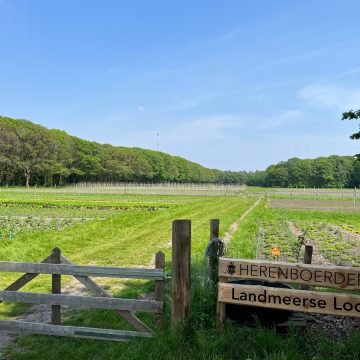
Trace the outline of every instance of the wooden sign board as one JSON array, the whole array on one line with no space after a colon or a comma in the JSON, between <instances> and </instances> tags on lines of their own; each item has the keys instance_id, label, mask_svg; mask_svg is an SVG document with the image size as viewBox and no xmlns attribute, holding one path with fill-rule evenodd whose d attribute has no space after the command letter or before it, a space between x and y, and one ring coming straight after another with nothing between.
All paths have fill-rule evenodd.
<instances>
[{"instance_id":1,"label":"wooden sign board","mask_svg":"<svg viewBox=\"0 0 360 360\"><path fill-rule=\"evenodd\" d=\"M270 282L277 282L310 285L320 287L327 287L350 290L360 290L360 268L332 266L322 266L286 263L257 260L236 259L219 257L219 278L236 278L260 280Z\"/></svg>"},{"instance_id":2,"label":"wooden sign board","mask_svg":"<svg viewBox=\"0 0 360 360\"><path fill-rule=\"evenodd\" d=\"M285 289L253 285L244 285L228 283L219 283L218 299L219 303L230 303L240 305L245 305L304 312L330 314L342 316L353 316L360 317L360 296L348 295L324 292L318 292L289 289Z\"/></svg>"}]
</instances>

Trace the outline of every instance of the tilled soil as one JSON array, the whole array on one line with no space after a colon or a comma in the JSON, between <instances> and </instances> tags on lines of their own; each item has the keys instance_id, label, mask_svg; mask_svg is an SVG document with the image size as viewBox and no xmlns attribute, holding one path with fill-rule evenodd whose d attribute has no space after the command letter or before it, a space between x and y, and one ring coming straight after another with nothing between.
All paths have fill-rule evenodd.
<instances>
[{"instance_id":1,"label":"tilled soil","mask_svg":"<svg viewBox=\"0 0 360 360\"><path fill-rule=\"evenodd\" d=\"M295 200L285 199L269 199L269 206L272 208L293 209L304 210L311 210L318 211L316 210L325 211L360 211L360 206L358 203L355 207L352 201L325 200L301 200L293 199Z\"/></svg>"},{"instance_id":2,"label":"tilled soil","mask_svg":"<svg viewBox=\"0 0 360 360\"><path fill-rule=\"evenodd\" d=\"M308 327L316 333L324 335L326 337L339 341L350 335L352 332L360 330L360 318L338 316L319 314L312 314L304 313L303 315ZM316 243L313 241L308 240L307 244L313 246L312 264L323 265L331 265L332 263L322 255ZM295 226L290 220L289 223L289 228L293 235L297 237L302 233L300 229ZM360 237L360 235L349 232L345 230L341 230L345 236L355 236Z\"/></svg>"},{"instance_id":3,"label":"tilled soil","mask_svg":"<svg viewBox=\"0 0 360 360\"><path fill-rule=\"evenodd\" d=\"M312 262L313 264L322 265L330 265L332 264L329 260L325 258L319 249L319 248L316 242L312 240L306 240L306 244L308 245L312 245L313 247ZM294 223L290 221L288 221L289 228L293 235L296 237L300 236L303 233L300 229L296 227Z\"/></svg>"},{"instance_id":4,"label":"tilled soil","mask_svg":"<svg viewBox=\"0 0 360 360\"><path fill-rule=\"evenodd\" d=\"M320 314L304 314L304 317L307 323L307 326L315 332L313 333L319 334L337 341L340 341L354 332L360 330L360 318L350 317L345 317L328 315Z\"/></svg>"}]
</instances>

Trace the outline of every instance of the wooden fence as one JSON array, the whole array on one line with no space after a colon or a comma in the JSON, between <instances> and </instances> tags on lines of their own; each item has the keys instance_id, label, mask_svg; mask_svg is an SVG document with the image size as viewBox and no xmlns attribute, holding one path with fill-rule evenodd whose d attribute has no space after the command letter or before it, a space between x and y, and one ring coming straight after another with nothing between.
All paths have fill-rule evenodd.
<instances>
[{"instance_id":1,"label":"wooden fence","mask_svg":"<svg viewBox=\"0 0 360 360\"><path fill-rule=\"evenodd\" d=\"M148 326L135 316L134 312L148 312L155 313L158 328L163 328L164 285L165 277L165 255L161 252L156 253L156 263L154 269L140 268L131 268L109 267L75 265L63 256L58 248L55 248L52 254L40 263L12 262L0 262L0 272L25 272L22 276L0 293L0 302L16 302L36 304L46 304L51 305L51 324L47 324L10 320L0 320L0 330L4 330L29 333L97 339L105 340L124 341L134 337L151 337L153 332ZM113 309L137 330L134 331L115 330L61 325L61 306L67 306L80 309L88 308L107 309ZM103 277L148 279L155 279L155 300L145 300L114 298L88 276ZM61 275L72 275L96 296L78 296L61 294ZM52 294L44 293L18 292L22 287L40 274L52 274Z\"/></svg>"},{"instance_id":2,"label":"wooden fence","mask_svg":"<svg viewBox=\"0 0 360 360\"><path fill-rule=\"evenodd\" d=\"M152 194L157 195L183 195L206 196L217 196L236 195L246 191L246 186L241 184L227 184L205 183L144 183L108 182L81 182L83 183L71 184L58 190L59 191L80 193L85 192L128 194L141 194L148 195Z\"/></svg>"},{"instance_id":3,"label":"wooden fence","mask_svg":"<svg viewBox=\"0 0 360 360\"><path fill-rule=\"evenodd\" d=\"M51 324L35 323L31 322L7 320L0 321L0 330L15 331L19 333L33 333L107 340L124 341L136 336L149 337L153 335L153 331L133 314L138 311L155 313L156 324L158 328L163 329L164 325L165 255L161 252L157 252L155 260L155 268L150 269L142 268L128 268L76 265L63 256L57 247L52 254L40 263L14 262L8 262L0 261L0 272L21 272L26 273L1 292L0 290L0 301L51 305ZM171 330L176 334L180 324L189 320L191 305L191 220L174 220L172 224L172 277L170 294L171 302ZM61 325L61 306L68 306L76 308L88 308L113 309L137 330L135 331L116 330L82 327L66 326ZM155 280L155 301L114 298L89 277L97 277L135 278ZM219 238L219 219L212 219L210 223L210 237L206 253L209 264L208 283L217 283L217 260L223 251L223 245ZM96 296L78 296L61 294L61 275L72 275ZM40 274L50 274L52 278L52 294L42 293L19 292L19 290Z\"/></svg>"}]
</instances>

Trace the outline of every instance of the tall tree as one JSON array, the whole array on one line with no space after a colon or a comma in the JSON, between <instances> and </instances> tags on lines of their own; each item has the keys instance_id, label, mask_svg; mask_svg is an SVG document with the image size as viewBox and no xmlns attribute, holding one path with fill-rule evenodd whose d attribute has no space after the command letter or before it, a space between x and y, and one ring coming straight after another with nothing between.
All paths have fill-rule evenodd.
<instances>
[{"instance_id":1,"label":"tall tree","mask_svg":"<svg viewBox=\"0 0 360 360\"><path fill-rule=\"evenodd\" d=\"M49 146L51 142L49 134L46 130L41 127L35 128L31 126L16 129L15 131L20 143L17 155L17 165L22 170L26 180L26 187L30 185L31 176L36 172L42 173L51 168L54 154L51 150Z\"/></svg>"},{"instance_id":2,"label":"tall tree","mask_svg":"<svg viewBox=\"0 0 360 360\"><path fill-rule=\"evenodd\" d=\"M19 152L20 147L20 143L18 138L12 128L6 123L0 123L0 184L1 186L6 176L8 179L13 173L16 169L16 165L19 159L17 155Z\"/></svg>"},{"instance_id":3,"label":"tall tree","mask_svg":"<svg viewBox=\"0 0 360 360\"><path fill-rule=\"evenodd\" d=\"M360 110L355 111L351 110L347 112L344 112L342 115L342 120L359 120L360 118ZM359 131L354 133L349 137L354 140L357 139L357 140L360 139L360 123L359 126ZM355 155L360 162L360 153Z\"/></svg>"}]
</instances>

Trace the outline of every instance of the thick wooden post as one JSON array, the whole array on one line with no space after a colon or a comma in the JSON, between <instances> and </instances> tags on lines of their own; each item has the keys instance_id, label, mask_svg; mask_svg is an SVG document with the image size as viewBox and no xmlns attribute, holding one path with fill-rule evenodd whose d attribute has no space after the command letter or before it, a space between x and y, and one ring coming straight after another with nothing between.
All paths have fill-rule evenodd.
<instances>
[{"instance_id":1,"label":"thick wooden post","mask_svg":"<svg viewBox=\"0 0 360 360\"><path fill-rule=\"evenodd\" d=\"M304 262L304 264L311 264L312 262L313 246L311 245L305 245ZM308 290L311 288L307 285L303 285L300 287L304 290Z\"/></svg>"},{"instance_id":2,"label":"thick wooden post","mask_svg":"<svg viewBox=\"0 0 360 360\"><path fill-rule=\"evenodd\" d=\"M155 282L155 299L156 301L160 301L164 303L164 294L165 296L164 287L164 279L162 278L160 279L156 279ZM155 264L156 269L160 269L164 271L165 267L165 255L164 253L160 251L160 252L156 253ZM156 313L155 317L158 329L163 330L164 326L164 305L161 311L162 312Z\"/></svg>"},{"instance_id":3,"label":"thick wooden post","mask_svg":"<svg viewBox=\"0 0 360 360\"><path fill-rule=\"evenodd\" d=\"M214 238L219 238L219 219L211 219L210 222L210 239L208 240L212 240Z\"/></svg>"},{"instance_id":4,"label":"thick wooden post","mask_svg":"<svg viewBox=\"0 0 360 360\"><path fill-rule=\"evenodd\" d=\"M60 325L61 323L61 306L59 305L52 305L51 322L54 325ZM52 294L60 294L61 292L61 275L52 274ZM55 248L53 249L52 258L52 263L56 264L60 264L61 262L61 252L59 248Z\"/></svg>"},{"instance_id":5,"label":"thick wooden post","mask_svg":"<svg viewBox=\"0 0 360 360\"><path fill-rule=\"evenodd\" d=\"M172 224L172 274L171 297L172 308L171 311L171 323L173 332L177 331L179 323L188 320L190 313L191 291L190 265L191 253L191 220L175 220Z\"/></svg>"}]
</instances>

